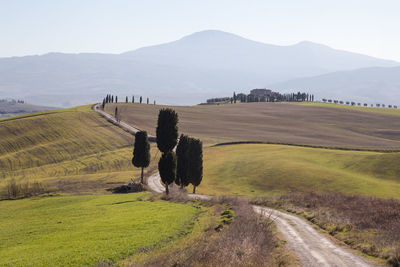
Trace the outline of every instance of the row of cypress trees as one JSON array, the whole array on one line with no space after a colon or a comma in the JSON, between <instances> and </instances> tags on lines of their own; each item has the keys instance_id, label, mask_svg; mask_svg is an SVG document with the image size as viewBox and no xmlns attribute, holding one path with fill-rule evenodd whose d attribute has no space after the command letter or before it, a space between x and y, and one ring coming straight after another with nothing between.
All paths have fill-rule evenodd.
<instances>
[{"instance_id":1,"label":"row of cypress trees","mask_svg":"<svg viewBox=\"0 0 400 267\"><path fill-rule=\"evenodd\" d=\"M116 104L117 102L118 104L118 96L110 95L112 94L107 94L105 98L103 99L102 106L103 110L105 106L108 103L114 103L114 99ZM141 95L138 101L140 104L143 102L143 99ZM130 102L135 103L135 98L133 95ZM125 101L125 103L128 103L129 101L128 96L126 96ZM148 97L146 103L148 104L150 103L150 99ZM156 101L154 100L153 104L156 105Z\"/></svg>"},{"instance_id":2,"label":"row of cypress trees","mask_svg":"<svg viewBox=\"0 0 400 267\"><path fill-rule=\"evenodd\" d=\"M165 184L167 196L169 193L169 185L174 182L182 188L191 184L193 185L193 193L195 193L197 185L198 187L202 181L203 171L202 148L202 143L199 139L191 138L185 135L181 135L178 145L178 114L172 109L166 108L160 110L158 120L156 132L157 138L157 147L163 153L158 164L159 173L162 181ZM141 183L143 183L143 172L144 168L148 167L150 163L150 146L146 131L138 131L135 136L135 140L132 163L136 167L141 167ZM177 146L175 155L174 149Z\"/></svg>"}]
</instances>

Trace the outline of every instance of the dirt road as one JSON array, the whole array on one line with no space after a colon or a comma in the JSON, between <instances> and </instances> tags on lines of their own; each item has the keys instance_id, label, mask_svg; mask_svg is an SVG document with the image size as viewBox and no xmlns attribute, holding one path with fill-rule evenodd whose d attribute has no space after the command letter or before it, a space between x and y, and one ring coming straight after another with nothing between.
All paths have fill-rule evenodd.
<instances>
[{"instance_id":1,"label":"dirt road","mask_svg":"<svg viewBox=\"0 0 400 267\"><path fill-rule=\"evenodd\" d=\"M341 266L339 267L371 266L368 262L360 256L356 255L345 248L334 243L327 237L316 230L307 222L299 217L269 208L257 206L253 206L254 210L262 215L271 217L275 222L279 231L285 239L290 249L298 256L302 266ZM148 181L148 185L154 192L161 193L165 191L158 172L149 177ZM123 122L117 123L114 117L95 107L94 109L107 119L125 130L134 134L139 130ZM196 195L188 194L193 198L210 199L210 196L202 195Z\"/></svg>"},{"instance_id":2,"label":"dirt road","mask_svg":"<svg viewBox=\"0 0 400 267\"><path fill-rule=\"evenodd\" d=\"M120 121L118 122L115 117L103 111L100 107L101 105L99 104L97 104L93 106L93 109L97 112L108 121L133 135L135 135L140 129L134 127L122 121ZM155 136L153 136L149 135L148 137L150 142L155 142L156 140Z\"/></svg>"},{"instance_id":3,"label":"dirt road","mask_svg":"<svg viewBox=\"0 0 400 267\"><path fill-rule=\"evenodd\" d=\"M340 266L342 267L349 266L353 267L358 266L370 266L364 259L335 244L326 237L315 230L309 223L298 217L276 210L264 207L257 206L253 206L254 210L258 213L272 218L275 222L280 233L281 232L287 242L290 249L296 253L300 260L302 266ZM148 185L154 192L161 193L165 191L163 184L161 182L159 174L157 172L148 178ZM203 199L210 199L210 196L189 194L189 197Z\"/></svg>"}]
</instances>

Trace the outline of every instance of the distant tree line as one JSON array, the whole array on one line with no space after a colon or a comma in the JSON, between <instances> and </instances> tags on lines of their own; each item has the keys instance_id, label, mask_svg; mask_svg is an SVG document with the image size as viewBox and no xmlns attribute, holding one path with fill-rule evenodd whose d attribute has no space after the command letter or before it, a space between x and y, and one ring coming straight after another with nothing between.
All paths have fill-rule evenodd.
<instances>
[{"instance_id":1,"label":"distant tree line","mask_svg":"<svg viewBox=\"0 0 400 267\"><path fill-rule=\"evenodd\" d=\"M274 92L269 89L252 89L250 94L246 94L242 93L237 94L234 92L232 97L227 97L215 98L207 99L207 104L226 103L230 103L234 104L238 102L244 103L259 102L301 102L310 101L310 102L314 101L314 95L308 93L302 92L282 94L278 92Z\"/></svg>"},{"instance_id":2,"label":"distant tree line","mask_svg":"<svg viewBox=\"0 0 400 267\"><path fill-rule=\"evenodd\" d=\"M18 103L23 104L26 102L24 100L20 100L10 99L12 100L4 99L0 99L0 103L9 103L14 104Z\"/></svg>"},{"instance_id":3,"label":"distant tree line","mask_svg":"<svg viewBox=\"0 0 400 267\"><path fill-rule=\"evenodd\" d=\"M102 108L104 109L106 105L106 104L111 103L118 103L118 96L115 96L111 94L107 94L106 97L103 98L102 104ZM142 104L143 101L143 97L141 96L140 95L138 103ZM125 103L129 103L129 98L127 95L125 98ZM131 103L135 103L135 98L133 95L131 98ZM150 103L150 99L148 97L146 103L148 104ZM156 105L156 101L154 99L153 104Z\"/></svg>"},{"instance_id":4,"label":"distant tree line","mask_svg":"<svg viewBox=\"0 0 400 267\"><path fill-rule=\"evenodd\" d=\"M322 101L325 103L330 103L343 105L360 106L366 107L371 106L369 107L374 107L374 104L363 103L351 101L347 101L335 100L323 98ZM379 107L386 108L384 107L397 109L398 108L397 105L389 105L381 104L377 103L376 105L375 103L375 107Z\"/></svg>"}]
</instances>

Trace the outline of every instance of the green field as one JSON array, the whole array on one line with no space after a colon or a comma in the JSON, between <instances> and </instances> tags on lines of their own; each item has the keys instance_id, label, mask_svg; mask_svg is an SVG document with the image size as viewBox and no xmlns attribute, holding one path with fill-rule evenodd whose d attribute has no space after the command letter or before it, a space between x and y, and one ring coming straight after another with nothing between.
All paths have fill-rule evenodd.
<instances>
[{"instance_id":1,"label":"green field","mask_svg":"<svg viewBox=\"0 0 400 267\"><path fill-rule=\"evenodd\" d=\"M86 193L111 187L116 184L126 183L139 175L139 170L133 167L131 163L134 137L104 120L88 106L43 112L0 120L0 172L0 190L12 177L19 183L38 181L42 182L51 187L61 191ZM153 159L156 154L154 146L152 147Z\"/></svg>"},{"instance_id":2,"label":"green field","mask_svg":"<svg viewBox=\"0 0 400 267\"><path fill-rule=\"evenodd\" d=\"M283 194L290 192L318 192L327 191L374 196L384 198L400 198L400 153L388 153L349 151L300 147L279 145L254 144L207 147L204 151L204 177L202 183L198 188L198 193L221 195L238 195L250 197Z\"/></svg>"},{"instance_id":3,"label":"green field","mask_svg":"<svg viewBox=\"0 0 400 267\"><path fill-rule=\"evenodd\" d=\"M91 266L104 262L116 262L145 249L162 246L171 241L191 231L194 224L193 217L201 210L190 205L180 204L162 201L147 201L148 194L140 193L141 194L117 195L68 196L42 197L13 201L0 201L0 266Z\"/></svg>"}]
</instances>

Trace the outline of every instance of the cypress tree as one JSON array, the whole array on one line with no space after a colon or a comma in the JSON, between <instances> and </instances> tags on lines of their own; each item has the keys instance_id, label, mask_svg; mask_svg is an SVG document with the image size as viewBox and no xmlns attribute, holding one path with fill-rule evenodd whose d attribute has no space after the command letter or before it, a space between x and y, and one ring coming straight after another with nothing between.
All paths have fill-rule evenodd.
<instances>
[{"instance_id":1,"label":"cypress tree","mask_svg":"<svg viewBox=\"0 0 400 267\"><path fill-rule=\"evenodd\" d=\"M189 140L188 136L182 134L179 139L179 142L176 149L177 165L176 179L175 182L176 184L181 186L181 188L182 188L189 185L188 173L189 169L189 157L188 153L189 149Z\"/></svg>"},{"instance_id":2,"label":"cypress tree","mask_svg":"<svg viewBox=\"0 0 400 267\"><path fill-rule=\"evenodd\" d=\"M189 171L188 169L189 179L190 182L193 186L193 194L197 193L196 192L196 187L199 186L202 180L203 174L203 161L202 146L202 142L198 139L191 138L189 141L189 149L188 153L189 157Z\"/></svg>"},{"instance_id":3,"label":"cypress tree","mask_svg":"<svg viewBox=\"0 0 400 267\"><path fill-rule=\"evenodd\" d=\"M111 98L111 102L114 103L114 96L112 94Z\"/></svg>"},{"instance_id":4,"label":"cypress tree","mask_svg":"<svg viewBox=\"0 0 400 267\"><path fill-rule=\"evenodd\" d=\"M160 110L158 118L158 122L156 131L157 141L157 146L161 152L165 153L173 150L177 143L178 133L178 125L177 127L178 120L178 116L176 112L172 109L168 108L165 108Z\"/></svg>"},{"instance_id":5,"label":"cypress tree","mask_svg":"<svg viewBox=\"0 0 400 267\"><path fill-rule=\"evenodd\" d=\"M142 96L140 96L140 105L142 102Z\"/></svg>"},{"instance_id":6,"label":"cypress tree","mask_svg":"<svg viewBox=\"0 0 400 267\"><path fill-rule=\"evenodd\" d=\"M149 104L149 98L147 98L147 104Z\"/></svg>"},{"instance_id":7,"label":"cypress tree","mask_svg":"<svg viewBox=\"0 0 400 267\"><path fill-rule=\"evenodd\" d=\"M162 181L165 185L166 189L166 193L168 196L169 192L169 188L168 185L175 181L176 173L176 158L175 154L171 151L166 152L162 154L162 155L158 164L159 171L161 178Z\"/></svg>"},{"instance_id":8,"label":"cypress tree","mask_svg":"<svg viewBox=\"0 0 400 267\"><path fill-rule=\"evenodd\" d=\"M132 103L134 103L134 96L132 96Z\"/></svg>"},{"instance_id":9,"label":"cypress tree","mask_svg":"<svg viewBox=\"0 0 400 267\"><path fill-rule=\"evenodd\" d=\"M138 131L135 135L134 151L133 152L132 164L136 167L141 168L141 182L143 185L143 174L144 168L148 168L150 161L150 145L148 141L148 136L146 131Z\"/></svg>"},{"instance_id":10,"label":"cypress tree","mask_svg":"<svg viewBox=\"0 0 400 267\"><path fill-rule=\"evenodd\" d=\"M128 103L128 96L126 96L126 103Z\"/></svg>"},{"instance_id":11,"label":"cypress tree","mask_svg":"<svg viewBox=\"0 0 400 267\"><path fill-rule=\"evenodd\" d=\"M115 103L118 103L118 96L116 96L115 99Z\"/></svg>"},{"instance_id":12,"label":"cypress tree","mask_svg":"<svg viewBox=\"0 0 400 267\"><path fill-rule=\"evenodd\" d=\"M118 116L119 116L118 112L118 108L116 105L115 109L114 116L118 123L119 119Z\"/></svg>"},{"instance_id":13,"label":"cypress tree","mask_svg":"<svg viewBox=\"0 0 400 267\"><path fill-rule=\"evenodd\" d=\"M236 94L234 91L233 98L235 104L236 104L237 98Z\"/></svg>"}]
</instances>

